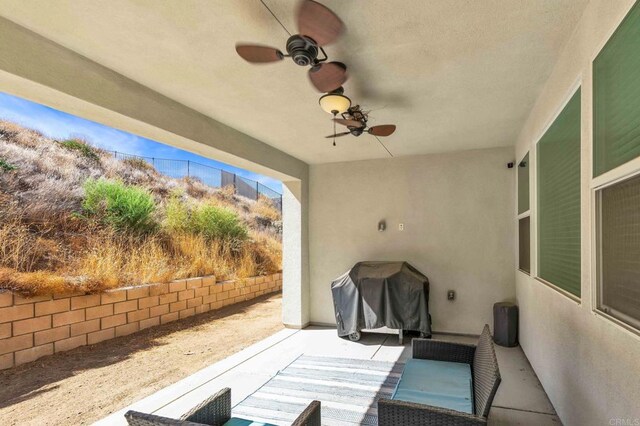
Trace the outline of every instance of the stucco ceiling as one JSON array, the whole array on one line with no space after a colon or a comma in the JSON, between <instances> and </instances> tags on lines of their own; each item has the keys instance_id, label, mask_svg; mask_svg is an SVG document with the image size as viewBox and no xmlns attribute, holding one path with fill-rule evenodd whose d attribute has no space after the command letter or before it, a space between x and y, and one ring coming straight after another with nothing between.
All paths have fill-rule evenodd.
<instances>
[{"instance_id":1,"label":"stucco ceiling","mask_svg":"<svg viewBox=\"0 0 640 426\"><path fill-rule=\"evenodd\" d=\"M511 145L584 8L588 0L369 0L365 1L323 0L347 24L347 34L337 43L326 48L330 58L347 63L351 77L345 86L347 96L372 111L370 124L398 124L397 132L383 141L395 156L420 154ZM234 49L236 41L251 41L283 48L288 35L258 0L31 0L2 0L0 14L17 23L184 104L311 164L388 157L386 152L371 135L340 138L336 148L324 136L332 133L331 117L318 107L319 95L307 81L306 70L287 60L270 65L251 65L239 58ZM287 28L295 34L294 12L298 3L290 0L265 0Z\"/></svg>"}]
</instances>

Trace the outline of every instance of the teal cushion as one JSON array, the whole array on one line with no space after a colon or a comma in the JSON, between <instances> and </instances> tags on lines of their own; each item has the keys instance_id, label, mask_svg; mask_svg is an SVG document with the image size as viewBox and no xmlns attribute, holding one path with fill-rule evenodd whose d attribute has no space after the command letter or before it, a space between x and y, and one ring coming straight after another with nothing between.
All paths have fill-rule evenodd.
<instances>
[{"instance_id":1,"label":"teal cushion","mask_svg":"<svg viewBox=\"0 0 640 426\"><path fill-rule=\"evenodd\" d=\"M261 422L257 422L249 420L244 420L246 419L232 417L229 421L225 422L223 426L274 426L274 425L266 423Z\"/></svg>"},{"instance_id":2,"label":"teal cushion","mask_svg":"<svg viewBox=\"0 0 640 426\"><path fill-rule=\"evenodd\" d=\"M399 382L391 399L430 405L473 414L473 393L471 368L469 364L431 360L411 359L406 363Z\"/></svg>"}]
</instances>

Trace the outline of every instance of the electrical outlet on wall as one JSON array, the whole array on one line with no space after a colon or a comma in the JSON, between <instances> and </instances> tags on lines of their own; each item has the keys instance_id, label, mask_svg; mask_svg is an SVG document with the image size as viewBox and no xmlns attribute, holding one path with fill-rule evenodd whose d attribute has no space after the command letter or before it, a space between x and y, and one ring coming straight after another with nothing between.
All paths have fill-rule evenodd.
<instances>
[{"instance_id":1,"label":"electrical outlet on wall","mask_svg":"<svg viewBox=\"0 0 640 426\"><path fill-rule=\"evenodd\" d=\"M447 295L447 299L451 301L455 300L455 290L448 290Z\"/></svg>"},{"instance_id":2,"label":"electrical outlet on wall","mask_svg":"<svg viewBox=\"0 0 640 426\"><path fill-rule=\"evenodd\" d=\"M399 231L404 231L404 225L403 223L399 223L399 228L398 226Z\"/></svg>"}]
</instances>

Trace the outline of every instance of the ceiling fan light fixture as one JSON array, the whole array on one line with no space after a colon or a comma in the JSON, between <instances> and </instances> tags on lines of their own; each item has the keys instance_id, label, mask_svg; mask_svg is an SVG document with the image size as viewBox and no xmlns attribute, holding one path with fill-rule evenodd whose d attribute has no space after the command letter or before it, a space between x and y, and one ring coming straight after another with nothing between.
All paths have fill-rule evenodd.
<instances>
[{"instance_id":1,"label":"ceiling fan light fixture","mask_svg":"<svg viewBox=\"0 0 640 426\"><path fill-rule=\"evenodd\" d=\"M341 90L336 90L336 91L328 93L319 98L319 103L322 109L326 112L333 115L341 114L347 111L351 106L351 101L348 97L343 95Z\"/></svg>"}]
</instances>

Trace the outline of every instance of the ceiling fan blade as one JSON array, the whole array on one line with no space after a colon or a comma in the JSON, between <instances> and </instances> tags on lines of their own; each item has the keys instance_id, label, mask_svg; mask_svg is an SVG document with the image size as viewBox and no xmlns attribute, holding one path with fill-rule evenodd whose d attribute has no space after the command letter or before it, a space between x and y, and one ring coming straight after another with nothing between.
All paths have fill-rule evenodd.
<instances>
[{"instance_id":1,"label":"ceiling fan blade","mask_svg":"<svg viewBox=\"0 0 640 426\"><path fill-rule=\"evenodd\" d=\"M351 134L351 132L343 132L341 133L340 133L333 135L326 136L325 138L331 138L345 136Z\"/></svg>"},{"instance_id":2,"label":"ceiling fan blade","mask_svg":"<svg viewBox=\"0 0 640 426\"><path fill-rule=\"evenodd\" d=\"M339 124L350 127L360 128L364 127L363 123L360 121L355 120L343 119L336 118L332 120Z\"/></svg>"},{"instance_id":3,"label":"ceiling fan blade","mask_svg":"<svg viewBox=\"0 0 640 426\"><path fill-rule=\"evenodd\" d=\"M345 30L344 24L338 16L333 13L330 9L315 1L311 0L303 0L298 12L297 18L299 33L313 39L318 45L323 46L329 44L338 39Z\"/></svg>"},{"instance_id":4,"label":"ceiling fan blade","mask_svg":"<svg viewBox=\"0 0 640 426\"><path fill-rule=\"evenodd\" d=\"M284 54L277 49L271 47L258 45L252 45L236 44L236 52L245 60L252 63L266 63L279 61L284 58Z\"/></svg>"},{"instance_id":5,"label":"ceiling fan blade","mask_svg":"<svg viewBox=\"0 0 640 426\"><path fill-rule=\"evenodd\" d=\"M322 63L311 68L309 70L308 74L311 82L317 90L323 93L327 93L335 90L342 86L346 81L348 77L345 65L338 62L329 62L327 63Z\"/></svg>"},{"instance_id":6,"label":"ceiling fan blade","mask_svg":"<svg viewBox=\"0 0 640 426\"><path fill-rule=\"evenodd\" d=\"M396 126L394 125L379 125L377 126L370 127L367 131L370 134L377 136L388 136L392 134L396 130Z\"/></svg>"}]
</instances>

